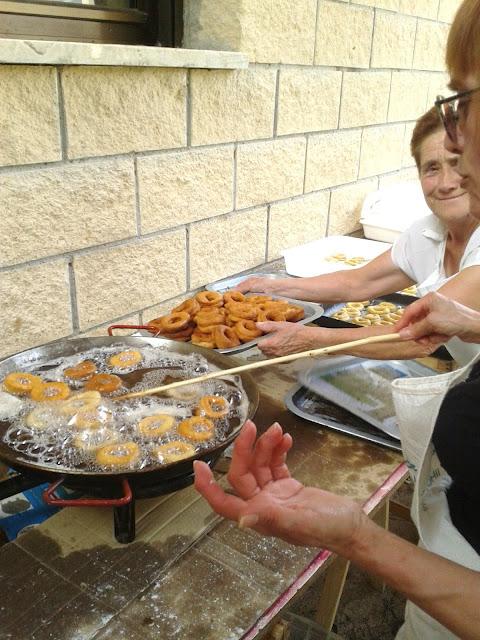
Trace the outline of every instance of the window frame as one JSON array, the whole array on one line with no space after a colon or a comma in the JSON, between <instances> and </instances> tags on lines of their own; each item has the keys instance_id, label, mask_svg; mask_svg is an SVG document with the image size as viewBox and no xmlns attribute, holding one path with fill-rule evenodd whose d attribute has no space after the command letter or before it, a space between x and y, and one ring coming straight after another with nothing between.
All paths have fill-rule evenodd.
<instances>
[{"instance_id":1,"label":"window frame","mask_svg":"<svg viewBox=\"0 0 480 640\"><path fill-rule=\"evenodd\" d=\"M71 5L64 3L37 3L27 0L16 2L9 0L0 0L0 38L97 43L175 47L181 46L183 37L183 0L138 0L136 9L110 9L102 7Z\"/></svg>"}]
</instances>

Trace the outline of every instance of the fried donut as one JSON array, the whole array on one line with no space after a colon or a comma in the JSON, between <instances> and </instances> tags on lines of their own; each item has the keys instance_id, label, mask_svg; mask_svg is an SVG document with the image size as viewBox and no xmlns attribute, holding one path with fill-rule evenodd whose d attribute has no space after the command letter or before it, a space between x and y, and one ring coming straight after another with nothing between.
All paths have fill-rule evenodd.
<instances>
[{"instance_id":1,"label":"fried donut","mask_svg":"<svg viewBox=\"0 0 480 640\"><path fill-rule=\"evenodd\" d=\"M289 305L285 312L286 320L290 322L296 322L303 319L305 317L305 313L304 308L299 305Z\"/></svg>"},{"instance_id":2,"label":"fried donut","mask_svg":"<svg viewBox=\"0 0 480 640\"><path fill-rule=\"evenodd\" d=\"M223 298L224 302L225 305L231 302L244 302L246 299L245 295L239 291L238 291L232 290L234 291L228 291L223 294Z\"/></svg>"},{"instance_id":3,"label":"fried donut","mask_svg":"<svg viewBox=\"0 0 480 640\"><path fill-rule=\"evenodd\" d=\"M201 308L200 303L194 298L189 298L183 302L172 309L172 313L183 312L187 312L192 318Z\"/></svg>"},{"instance_id":4,"label":"fried donut","mask_svg":"<svg viewBox=\"0 0 480 640\"><path fill-rule=\"evenodd\" d=\"M84 379L90 376L96 372L96 366L94 362L89 360L85 360L71 367L66 368L63 372L64 376L71 379L78 380Z\"/></svg>"},{"instance_id":5,"label":"fried donut","mask_svg":"<svg viewBox=\"0 0 480 640\"><path fill-rule=\"evenodd\" d=\"M174 427L175 421L171 415L165 414L156 414L143 418L139 423L137 429L140 435L147 438L155 438L164 434Z\"/></svg>"},{"instance_id":6,"label":"fried donut","mask_svg":"<svg viewBox=\"0 0 480 640\"><path fill-rule=\"evenodd\" d=\"M95 374L89 379L85 385L85 389L90 390L95 390L101 393L110 393L120 388L122 384L121 379L117 376L113 374L99 373L100 374Z\"/></svg>"},{"instance_id":7,"label":"fried donut","mask_svg":"<svg viewBox=\"0 0 480 640\"><path fill-rule=\"evenodd\" d=\"M361 311L364 307L364 303L362 302L347 302L345 306L348 308L360 309Z\"/></svg>"},{"instance_id":8,"label":"fried donut","mask_svg":"<svg viewBox=\"0 0 480 640\"><path fill-rule=\"evenodd\" d=\"M191 338L191 343L201 347L208 348L212 349L216 347L216 343L213 337L213 334L208 332L202 332L197 330L192 333Z\"/></svg>"},{"instance_id":9,"label":"fried donut","mask_svg":"<svg viewBox=\"0 0 480 640\"><path fill-rule=\"evenodd\" d=\"M14 372L7 375L3 380L3 384L6 391L15 395L25 395L30 394L34 386L42 384L42 379L38 376L27 373L19 372Z\"/></svg>"},{"instance_id":10,"label":"fried donut","mask_svg":"<svg viewBox=\"0 0 480 640\"><path fill-rule=\"evenodd\" d=\"M175 440L151 449L152 455L161 463L167 464L193 456L195 453L195 449L192 445L179 440Z\"/></svg>"},{"instance_id":11,"label":"fried donut","mask_svg":"<svg viewBox=\"0 0 480 640\"><path fill-rule=\"evenodd\" d=\"M207 395L200 399L196 414L215 419L221 418L228 414L229 410L229 403L223 396Z\"/></svg>"},{"instance_id":12,"label":"fried donut","mask_svg":"<svg viewBox=\"0 0 480 640\"><path fill-rule=\"evenodd\" d=\"M180 331L170 333L162 332L161 330L160 334L164 337L168 339L182 341L188 341L192 334L194 330L194 324L189 324L185 329Z\"/></svg>"},{"instance_id":13,"label":"fried donut","mask_svg":"<svg viewBox=\"0 0 480 640\"><path fill-rule=\"evenodd\" d=\"M132 465L139 458L140 452L139 446L134 442L124 442L120 443L109 444L98 449L96 453L96 460L99 465L104 466L111 466L120 467Z\"/></svg>"},{"instance_id":14,"label":"fried donut","mask_svg":"<svg viewBox=\"0 0 480 640\"><path fill-rule=\"evenodd\" d=\"M256 305L261 304L266 302L270 302L273 300L271 296L263 295L255 295L251 296L247 297L248 302L253 304Z\"/></svg>"},{"instance_id":15,"label":"fried donut","mask_svg":"<svg viewBox=\"0 0 480 640\"><path fill-rule=\"evenodd\" d=\"M100 446L104 446L118 442L119 437L116 432L106 429L92 430L94 431L85 430L81 431L73 440L73 443L76 448L89 452L97 450Z\"/></svg>"},{"instance_id":16,"label":"fried donut","mask_svg":"<svg viewBox=\"0 0 480 640\"><path fill-rule=\"evenodd\" d=\"M142 356L140 352L136 350L126 350L111 356L108 360L109 366L116 368L129 368L137 364L143 360Z\"/></svg>"},{"instance_id":17,"label":"fried donut","mask_svg":"<svg viewBox=\"0 0 480 640\"><path fill-rule=\"evenodd\" d=\"M217 308L210 309L206 308L206 310L198 313L195 317L195 321L198 327L203 331L205 327L213 325L223 324L225 319L225 313L223 309Z\"/></svg>"},{"instance_id":18,"label":"fried donut","mask_svg":"<svg viewBox=\"0 0 480 640\"><path fill-rule=\"evenodd\" d=\"M259 329L258 329L255 321L249 320L240 320L235 324L234 328L235 332L239 338L243 342L247 342L256 338L262 335L264 333Z\"/></svg>"},{"instance_id":19,"label":"fried donut","mask_svg":"<svg viewBox=\"0 0 480 640\"><path fill-rule=\"evenodd\" d=\"M195 298L199 304L203 307L214 307L223 305L223 297L220 293L213 291L203 291L196 294Z\"/></svg>"},{"instance_id":20,"label":"fried donut","mask_svg":"<svg viewBox=\"0 0 480 640\"><path fill-rule=\"evenodd\" d=\"M172 333L176 332L181 331L187 328L190 322L190 315L184 311L168 314L158 319L163 334L164 333Z\"/></svg>"},{"instance_id":21,"label":"fried donut","mask_svg":"<svg viewBox=\"0 0 480 640\"><path fill-rule=\"evenodd\" d=\"M101 403L101 395L97 390L92 390L76 394L71 396L60 405L59 409L61 414L68 416L72 416L80 410L90 409L94 409Z\"/></svg>"},{"instance_id":22,"label":"fried donut","mask_svg":"<svg viewBox=\"0 0 480 640\"><path fill-rule=\"evenodd\" d=\"M42 430L48 428L52 421L53 416L51 410L47 409L44 405L40 405L31 411L26 417L25 421L28 427L38 430Z\"/></svg>"},{"instance_id":23,"label":"fried donut","mask_svg":"<svg viewBox=\"0 0 480 640\"><path fill-rule=\"evenodd\" d=\"M237 334L233 328L225 325L217 325L214 330L213 335L216 346L221 349L234 347L240 345L240 340Z\"/></svg>"},{"instance_id":24,"label":"fried donut","mask_svg":"<svg viewBox=\"0 0 480 640\"><path fill-rule=\"evenodd\" d=\"M50 402L55 401L55 402L66 399L70 393L70 388L65 382L43 382L33 386L30 396L34 401L41 402L49 401Z\"/></svg>"},{"instance_id":25,"label":"fried donut","mask_svg":"<svg viewBox=\"0 0 480 640\"><path fill-rule=\"evenodd\" d=\"M286 312L281 310L269 309L267 309L266 313L265 311L265 316L268 321L286 321Z\"/></svg>"},{"instance_id":26,"label":"fried donut","mask_svg":"<svg viewBox=\"0 0 480 640\"><path fill-rule=\"evenodd\" d=\"M359 325L364 326L369 326L373 323L372 322L370 319L363 317L359 317L352 319L352 322Z\"/></svg>"},{"instance_id":27,"label":"fried donut","mask_svg":"<svg viewBox=\"0 0 480 640\"><path fill-rule=\"evenodd\" d=\"M215 428L213 421L206 417L202 416L193 416L180 422L177 428L178 432L187 439L199 442L209 440L214 436Z\"/></svg>"}]
</instances>

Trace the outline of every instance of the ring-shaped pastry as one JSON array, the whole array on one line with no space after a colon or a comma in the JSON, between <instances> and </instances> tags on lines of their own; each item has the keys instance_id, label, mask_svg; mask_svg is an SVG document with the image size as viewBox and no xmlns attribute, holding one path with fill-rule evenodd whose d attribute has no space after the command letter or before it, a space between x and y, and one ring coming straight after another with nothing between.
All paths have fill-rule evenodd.
<instances>
[{"instance_id":1,"label":"ring-shaped pastry","mask_svg":"<svg viewBox=\"0 0 480 640\"><path fill-rule=\"evenodd\" d=\"M155 415L148 416L142 419L138 424L137 430L142 437L149 438L156 438L168 432L174 427L175 423L173 416L166 414L153 414Z\"/></svg>"},{"instance_id":2,"label":"ring-shaped pastry","mask_svg":"<svg viewBox=\"0 0 480 640\"><path fill-rule=\"evenodd\" d=\"M73 443L76 448L81 449L87 452L92 452L102 446L104 446L118 442L119 437L117 432L106 429L98 429L92 431L86 430L82 431L73 439Z\"/></svg>"},{"instance_id":3,"label":"ring-shaped pastry","mask_svg":"<svg viewBox=\"0 0 480 640\"><path fill-rule=\"evenodd\" d=\"M216 344L214 339L212 333L203 332L197 331L192 332L191 340L192 344L205 348L209 348L211 349L216 348Z\"/></svg>"},{"instance_id":4,"label":"ring-shaped pastry","mask_svg":"<svg viewBox=\"0 0 480 640\"><path fill-rule=\"evenodd\" d=\"M223 295L217 292L213 291L203 291L196 294L195 298L199 303L203 307L208 307L223 306Z\"/></svg>"},{"instance_id":5,"label":"ring-shaped pastry","mask_svg":"<svg viewBox=\"0 0 480 640\"><path fill-rule=\"evenodd\" d=\"M111 411L106 409L96 407L80 409L76 414L74 414L68 424L79 430L96 430L106 426L112 424L113 420L113 415Z\"/></svg>"},{"instance_id":6,"label":"ring-shaped pastry","mask_svg":"<svg viewBox=\"0 0 480 640\"><path fill-rule=\"evenodd\" d=\"M45 405L40 405L35 408L26 416L25 421L28 427L38 430L43 430L49 427L52 422L52 412L45 407Z\"/></svg>"},{"instance_id":7,"label":"ring-shaped pastry","mask_svg":"<svg viewBox=\"0 0 480 640\"><path fill-rule=\"evenodd\" d=\"M235 324L234 329L237 335L242 342L247 342L256 338L262 335L263 333L257 326L253 320L240 320Z\"/></svg>"},{"instance_id":8,"label":"ring-shaped pastry","mask_svg":"<svg viewBox=\"0 0 480 640\"><path fill-rule=\"evenodd\" d=\"M43 383L34 385L30 394L30 396L34 401L41 402L57 402L66 399L70 393L70 388L65 382L44 382Z\"/></svg>"},{"instance_id":9,"label":"ring-shaped pastry","mask_svg":"<svg viewBox=\"0 0 480 640\"><path fill-rule=\"evenodd\" d=\"M265 312L265 315L268 321L276 321L280 322L282 321L286 321L286 312L281 310L269 309Z\"/></svg>"},{"instance_id":10,"label":"ring-shaped pastry","mask_svg":"<svg viewBox=\"0 0 480 640\"><path fill-rule=\"evenodd\" d=\"M212 420L204 416L193 416L180 422L177 428L178 433L188 439L194 441L202 442L213 438L215 431L215 427Z\"/></svg>"},{"instance_id":11,"label":"ring-shaped pastry","mask_svg":"<svg viewBox=\"0 0 480 640\"><path fill-rule=\"evenodd\" d=\"M71 396L60 405L59 408L60 413L67 416L72 416L80 410L89 409L94 409L101 403L101 395L98 391L92 390L79 393Z\"/></svg>"},{"instance_id":12,"label":"ring-shaped pastry","mask_svg":"<svg viewBox=\"0 0 480 640\"><path fill-rule=\"evenodd\" d=\"M244 294L239 291L231 290L233 291L228 291L223 294L224 305L225 304L227 304L231 302L245 302L246 298Z\"/></svg>"},{"instance_id":13,"label":"ring-shaped pastry","mask_svg":"<svg viewBox=\"0 0 480 640\"><path fill-rule=\"evenodd\" d=\"M133 465L138 460L140 453L139 446L134 442L121 442L100 447L96 452L96 460L99 465L104 466L108 466L121 467Z\"/></svg>"},{"instance_id":14,"label":"ring-shaped pastry","mask_svg":"<svg viewBox=\"0 0 480 640\"><path fill-rule=\"evenodd\" d=\"M254 305L248 302L229 302L225 307L230 315L232 315L242 319L248 319L252 320L256 318L257 311Z\"/></svg>"},{"instance_id":15,"label":"ring-shaped pastry","mask_svg":"<svg viewBox=\"0 0 480 640\"><path fill-rule=\"evenodd\" d=\"M233 328L225 325L216 325L213 334L214 341L218 348L222 349L235 347L240 345L240 340L237 334Z\"/></svg>"},{"instance_id":16,"label":"ring-shaped pastry","mask_svg":"<svg viewBox=\"0 0 480 640\"><path fill-rule=\"evenodd\" d=\"M290 322L297 322L301 320L305 317L305 312L304 308L299 305L289 305L285 312L286 320Z\"/></svg>"},{"instance_id":17,"label":"ring-shaped pastry","mask_svg":"<svg viewBox=\"0 0 480 640\"><path fill-rule=\"evenodd\" d=\"M363 317L358 317L353 319L352 318L352 322L359 325L364 326L369 326L372 324L371 320Z\"/></svg>"},{"instance_id":18,"label":"ring-shaped pastry","mask_svg":"<svg viewBox=\"0 0 480 640\"><path fill-rule=\"evenodd\" d=\"M218 419L227 415L229 411L229 404L225 397L212 395L202 396L199 402L198 409L198 415L202 415L208 418Z\"/></svg>"},{"instance_id":19,"label":"ring-shaped pastry","mask_svg":"<svg viewBox=\"0 0 480 640\"><path fill-rule=\"evenodd\" d=\"M141 362L143 358L141 353L137 350L126 350L111 356L108 360L109 366L116 368L129 368Z\"/></svg>"},{"instance_id":20,"label":"ring-shaped pastry","mask_svg":"<svg viewBox=\"0 0 480 640\"><path fill-rule=\"evenodd\" d=\"M64 369L63 373L65 377L76 380L79 380L87 378L96 372L96 366L94 362L89 360L85 360L71 367Z\"/></svg>"},{"instance_id":21,"label":"ring-shaped pastry","mask_svg":"<svg viewBox=\"0 0 480 640\"><path fill-rule=\"evenodd\" d=\"M172 309L172 313L181 312L187 312L191 317L200 311L201 307L200 303L194 298L189 298L183 302Z\"/></svg>"},{"instance_id":22,"label":"ring-shaped pastry","mask_svg":"<svg viewBox=\"0 0 480 640\"><path fill-rule=\"evenodd\" d=\"M3 381L3 385L6 391L15 395L25 395L30 394L34 386L42 384L42 380L39 376L27 373L19 372L12 372L5 377Z\"/></svg>"},{"instance_id":23,"label":"ring-shaped pastry","mask_svg":"<svg viewBox=\"0 0 480 640\"><path fill-rule=\"evenodd\" d=\"M117 376L113 374L99 373L100 374L95 374L89 379L85 385L85 389L90 390L95 390L101 393L110 393L120 388L122 384L122 380Z\"/></svg>"},{"instance_id":24,"label":"ring-shaped pastry","mask_svg":"<svg viewBox=\"0 0 480 640\"><path fill-rule=\"evenodd\" d=\"M193 456L195 453L195 449L192 445L179 440L174 440L162 445L157 446L151 450L152 455L161 463L166 464L174 462Z\"/></svg>"},{"instance_id":25,"label":"ring-shaped pastry","mask_svg":"<svg viewBox=\"0 0 480 640\"><path fill-rule=\"evenodd\" d=\"M165 315L159 319L160 325L163 333L171 333L181 331L187 328L190 322L190 316L186 311L182 311Z\"/></svg>"},{"instance_id":26,"label":"ring-shaped pastry","mask_svg":"<svg viewBox=\"0 0 480 640\"><path fill-rule=\"evenodd\" d=\"M347 302L345 306L348 308L361 309L365 308L364 307L364 303L362 302Z\"/></svg>"},{"instance_id":27,"label":"ring-shaped pastry","mask_svg":"<svg viewBox=\"0 0 480 640\"><path fill-rule=\"evenodd\" d=\"M248 296L246 299L251 303L255 305L262 304L273 301L272 297L267 295L254 295L252 296Z\"/></svg>"}]
</instances>

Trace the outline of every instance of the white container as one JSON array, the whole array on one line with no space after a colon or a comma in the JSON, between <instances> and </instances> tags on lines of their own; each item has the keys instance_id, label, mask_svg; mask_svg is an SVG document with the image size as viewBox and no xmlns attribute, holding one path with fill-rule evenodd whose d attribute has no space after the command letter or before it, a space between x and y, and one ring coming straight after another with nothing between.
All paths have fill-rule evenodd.
<instances>
[{"instance_id":1,"label":"white container","mask_svg":"<svg viewBox=\"0 0 480 640\"><path fill-rule=\"evenodd\" d=\"M357 268L342 261L331 261L332 256L343 254L349 258L358 257L363 257L366 261L357 266L362 266L390 248L390 244L366 239L347 236L330 236L318 240L282 251L285 261L285 267L288 274L301 277L310 277L341 270Z\"/></svg>"},{"instance_id":2,"label":"white container","mask_svg":"<svg viewBox=\"0 0 480 640\"><path fill-rule=\"evenodd\" d=\"M364 230L365 237L385 242L394 242L398 236L417 220L432 213L424 198L419 180L403 183L398 183L372 193L366 197L363 205L360 220Z\"/></svg>"}]
</instances>

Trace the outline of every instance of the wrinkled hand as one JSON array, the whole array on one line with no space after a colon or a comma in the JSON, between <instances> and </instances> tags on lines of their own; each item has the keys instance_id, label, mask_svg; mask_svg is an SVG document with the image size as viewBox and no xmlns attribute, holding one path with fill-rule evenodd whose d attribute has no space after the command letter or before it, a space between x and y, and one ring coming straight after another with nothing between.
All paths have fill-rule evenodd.
<instances>
[{"instance_id":1,"label":"wrinkled hand","mask_svg":"<svg viewBox=\"0 0 480 640\"><path fill-rule=\"evenodd\" d=\"M234 288L242 293L252 292L266 293L268 288L268 284L272 282L272 279L264 278L254 276L256 277L250 277L242 281Z\"/></svg>"},{"instance_id":2,"label":"wrinkled hand","mask_svg":"<svg viewBox=\"0 0 480 640\"><path fill-rule=\"evenodd\" d=\"M269 335L259 339L257 346L266 356L273 357L301 352L321 345L316 344L313 340L312 329L315 333L318 329L290 322L258 322L257 327Z\"/></svg>"},{"instance_id":3,"label":"wrinkled hand","mask_svg":"<svg viewBox=\"0 0 480 640\"><path fill-rule=\"evenodd\" d=\"M395 328L404 339L410 339L426 345L437 345L444 342L454 335L466 342L480 342L480 313L450 299L437 292L428 294L416 302L408 306Z\"/></svg>"},{"instance_id":4,"label":"wrinkled hand","mask_svg":"<svg viewBox=\"0 0 480 640\"><path fill-rule=\"evenodd\" d=\"M215 481L208 465L199 461L195 461L195 486L216 512L227 518L238 521L240 527L250 527L265 535L279 537L295 545L326 547L338 553L347 554L366 519L359 505L353 501L315 488L307 488L291 477L286 462L286 454L293 444L289 434L284 434L278 423L273 424L256 442L256 428L253 422L247 421L235 442L231 466L227 477L236 495L226 494Z\"/></svg>"}]
</instances>

